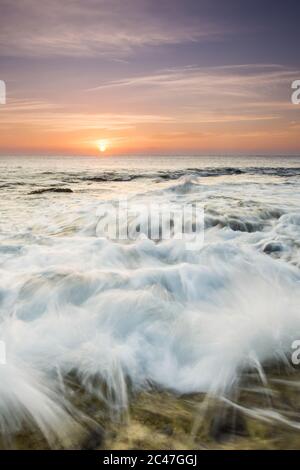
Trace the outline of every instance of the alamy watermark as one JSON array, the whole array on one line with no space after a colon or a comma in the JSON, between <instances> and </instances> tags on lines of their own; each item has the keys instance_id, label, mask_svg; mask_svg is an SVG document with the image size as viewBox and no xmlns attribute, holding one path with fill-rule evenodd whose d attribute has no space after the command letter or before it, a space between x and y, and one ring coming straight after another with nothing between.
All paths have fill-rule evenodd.
<instances>
[{"instance_id":1,"label":"alamy watermark","mask_svg":"<svg viewBox=\"0 0 300 470\"><path fill-rule=\"evenodd\" d=\"M6 85L4 81L2 80L0 80L0 105L5 105L6 103Z\"/></svg>"},{"instance_id":2,"label":"alamy watermark","mask_svg":"<svg viewBox=\"0 0 300 470\"><path fill-rule=\"evenodd\" d=\"M6 345L4 341L0 340L0 365L5 365L6 363Z\"/></svg>"},{"instance_id":3,"label":"alamy watermark","mask_svg":"<svg viewBox=\"0 0 300 470\"><path fill-rule=\"evenodd\" d=\"M300 80L294 80L291 86L294 91L291 96L291 100L294 105L296 105L300 104Z\"/></svg>"},{"instance_id":4,"label":"alamy watermark","mask_svg":"<svg viewBox=\"0 0 300 470\"><path fill-rule=\"evenodd\" d=\"M291 355L291 361L293 366L299 366L300 364L300 340L298 339L297 339L293 341L291 345L291 348L293 351Z\"/></svg>"},{"instance_id":5,"label":"alamy watermark","mask_svg":"<svg viewBox=\"0 0 300 470\"><path fill-rule=\"evenodd\" d=\"M133 241L145 239L149 239L155 242L167 241L172 239L184 241L186 250L196 250L202 247L204 240L204 211L203 206L197 203L177 204L179 203L138 203L130 201L126 198L121 198L113 203L104 203L99 207L97 212L98 222L96 228L96 235L102 237L115 241Z\"/></svg>"}]
</instances>

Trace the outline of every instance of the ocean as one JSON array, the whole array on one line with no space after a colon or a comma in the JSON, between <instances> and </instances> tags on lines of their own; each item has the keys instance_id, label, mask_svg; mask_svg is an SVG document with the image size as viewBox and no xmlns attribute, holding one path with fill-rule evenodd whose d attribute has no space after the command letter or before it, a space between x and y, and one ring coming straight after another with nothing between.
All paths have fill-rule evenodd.
<instances>
[{"instance_id":1,"label":"ocean","mask_svg":"<svg viewBox=\"0 0 300 470\"><path fill-rule=\"evenodd\" d=\"M230 400L245 373L253 371L265 387L267 379L266 368L277 363L289 364L294 341L300 338L300 157L226 157L0 157L0 339L4 345L5 357L0 365L0 431L8 435L21 429L25 422L34 422L49 440L59 434L62 424L75 419L83 412L78 399L74 401L68 385L72 377L86 393L106 401L114 412L128 408L131 394L155 388L179 395L205 392ZM121 197L137 203L175 204L200 204L204 209L204 244L191 251L179 239L155 240L143 237L128 241L107 239L98 232L99 210L105 203L113 204Z\"/></svg>"}]
</instances>

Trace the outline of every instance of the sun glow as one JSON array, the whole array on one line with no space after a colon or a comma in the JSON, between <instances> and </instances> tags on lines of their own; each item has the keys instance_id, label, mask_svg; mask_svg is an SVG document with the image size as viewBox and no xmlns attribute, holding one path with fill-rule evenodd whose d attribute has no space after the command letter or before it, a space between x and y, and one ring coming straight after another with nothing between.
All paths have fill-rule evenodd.
<instances>
[{"instance_id":1,"label":"sun glow","mask_svg":"<svg viewBox=\"0 0 300 470\"><path fill-rule=\"evenodd\" d=\"M97 146L100 151L100 152L104 152L106 151L108 147L108 143L107 140L100 140L97 142Z\"/></svg>"}]
</instances>

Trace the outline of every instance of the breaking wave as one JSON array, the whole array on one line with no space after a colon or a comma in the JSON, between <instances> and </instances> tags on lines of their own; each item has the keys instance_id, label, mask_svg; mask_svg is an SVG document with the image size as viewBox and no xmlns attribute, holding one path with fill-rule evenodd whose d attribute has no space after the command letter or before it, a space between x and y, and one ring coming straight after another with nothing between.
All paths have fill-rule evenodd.
<instances>
[{"instance_id":1,"label":"breaking wave","mask_svg":"<svg viewBox=\"0 0 300 470\"><path fill-rule=\"evenodd\" d=\"M292 342L300 331L300 270L299 242L300 236L299 187L298 179L292 187L283 184L278 191L274 191L274 181L265 181L259 186L234 179L240 175L259 171L244 168L240 171L230 167L213 169L166 172L156 171L152 176L179 180L159 190L155 181L133 197L159 202L178 201L201 201L205 203L205 243L201 250L188 252L181 241L173 239L157 243L148 239L125 243L118 243L97 236L97 209L102 202L96 198L74 199L77 194L59 195L60 199L28 198L31 202L23 205L23 199L13 200L9 216L4 214L1 229L0 270L0 305L1 339L6 345L6 364L0 365L0 427L2 434L8 435L33 422L52 444L57 439L63 440L68 426L79 426L83 418L80 405L74 398L71 382L80 383L81 389L105 402L115 411L125 409L130 398L129 392L155 387L183 394L202 392L229 398L232 390L238 386L244 372L250 369L260 374L266 364L287 362ZM294 176L300 169L260 169L269 176ZM222 175L228 177L218 183L203 185L200 177ZM52 185L53 171L44 176L50 180L41 192L65 188ZM118 175L110 174L112 183L120 182Z\"/></svg>"}]
</instances>

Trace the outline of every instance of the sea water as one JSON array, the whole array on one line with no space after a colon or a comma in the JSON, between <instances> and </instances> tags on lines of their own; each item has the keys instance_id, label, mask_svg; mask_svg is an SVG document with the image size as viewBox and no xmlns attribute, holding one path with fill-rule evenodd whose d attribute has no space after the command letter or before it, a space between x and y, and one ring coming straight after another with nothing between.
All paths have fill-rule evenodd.
<instances>
[{"instance_id":1,"label":"sea water","mask_svg":"<svg viewBox=\"0 0 300 470\"><path fill-rule=\"evenodd\" d=\"M300 157L152 157L0 157L0 339L5 347L5 361L0 362L0 428L3 433L17 431L26 419L35 422L47 437L58 432L61 423L73 417L65 379L72 374L90 394L101 395L97 380L106 383L111 406L123 408L128 404L128 383L135 391L153 387L178 393L207 392L226 397L238 383L244 371L253 369L262 376L265 364L286 361L292 351L291 344L300 334ZM202 204L205 214L204 245L190 252L178 239L152 240L145 237L127 242L107 239L98 233L99 211L103 204L115 202L120 196L136 202L163 204Z\"/></svg>"}]
</instances>

